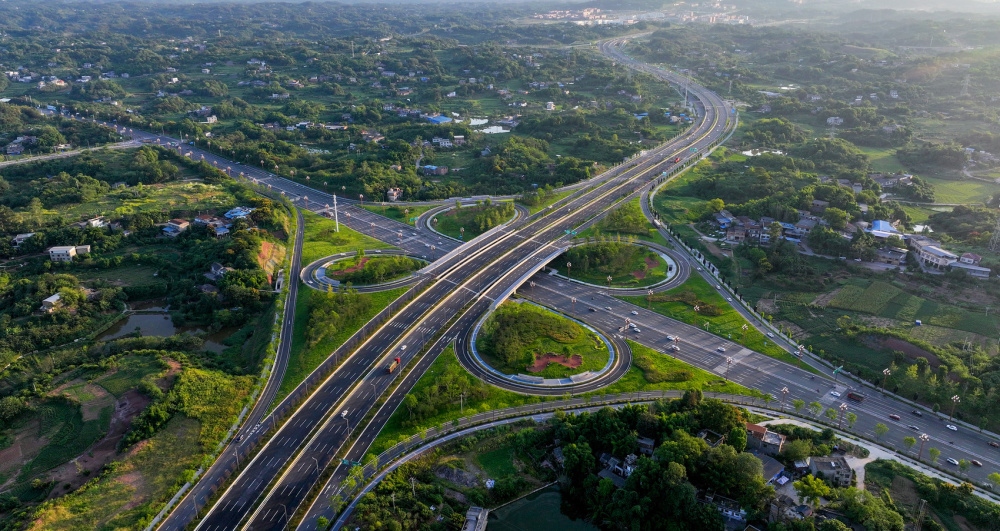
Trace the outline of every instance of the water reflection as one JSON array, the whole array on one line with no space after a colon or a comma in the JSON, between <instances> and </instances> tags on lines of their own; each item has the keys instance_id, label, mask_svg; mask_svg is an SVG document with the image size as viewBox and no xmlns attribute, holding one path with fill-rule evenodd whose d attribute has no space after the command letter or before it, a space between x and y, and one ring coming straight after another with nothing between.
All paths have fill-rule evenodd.
<instances>
[{"instance_id":1,"label":"water reflection","mask_svg":"<svg viewBox=\"0 0 1000 531\"><path fill-rule=\"evenodd\" d=\"M543 529L547 531L597 531L598 528L583 520L574 520L562 512L562 494L558 485L552 485L530 495L515 501L490 513L487 527L488 531L520 531L532 529Z\"/></svg>"}]
</instances>

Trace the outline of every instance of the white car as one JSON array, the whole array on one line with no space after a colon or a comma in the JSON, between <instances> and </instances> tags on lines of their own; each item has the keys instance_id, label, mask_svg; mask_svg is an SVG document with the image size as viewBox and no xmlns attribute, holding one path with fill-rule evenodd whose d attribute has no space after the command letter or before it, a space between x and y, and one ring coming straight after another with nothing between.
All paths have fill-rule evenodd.
<instances>
[{"instance_id":1,"label":"white car","mask_svg":"<svg viewBox=\"0 0 1000 531\"><path fill-rule=\"evenodd\" d=\"M836 398L837 398L841 397L841 393L836 391L831 391L830 394L832 396Z\"/></svg>"},{"instance_id":2,"label":"white car","mask_svg":"<svg viewBox=\"0 0 1000 531\"><path fill-rule=\"evenodd\" d=\"M719 290L721 290L721 285L716 285L716 289Z\"/></svg>"},{"instance_id":3,"label":"white car","mask_svg":"<svg viewBox=\"0 0 1000 531\"><path fill-rule=\"evenodd\" d=\"M767 337L772 338L774 338L775 337L773 333L769 332L767 333Z\"/></svg>"},{"instance_id":4,"label":"white car","mask_svg":"<svg viewBox=\"0 0 1000 531\"><path fill-rule=\"evenodd\" d=\"M947 458L947 462L954 465L959 465L959 461L953 458Z\"/></svg>"},{"instance_id":5,"label":"white car","mask_svg":"<svg viewBox=\"0 0 1000 531\"><path fill-rule=\"evenodd\" d=\"M950 425L946 425L946 428L952 431L956 431L958 430L957 426L949 424Z\"/></svg>"},{"instance_id":6,"label":"white car","mask_svg":"<svg viewBox=\"0 0 1000 531\"><path fill-rule=\"evenodd\" d=\"M639 333L642 331L638 328L635 328L633 329L635 333Z\"/></svg>"},{"instance_id":7,"label":"white car","mask_svg":"<svg viewBox=\"0 0 1000 531\"><path fill-rule=\"evenodd\" d=\"M727 301L729 302L733 302L733 299L731 297L727 297Z\"/></svg>"},{"instance_id":8,"label":"white car","mask_svg":"<svg viewBox=\"0 0 1000 531\"><path fill-rule=\"evenodd\" d=\"M667 335L666 340L667 338L667 341L671 342L675 341L675 337L671 335Z\"/></svg>"},{"instance_id":9,"label":"white car","mask_svg":"<svg viewBox=\"0 0 1000 531\"><path fill-rule=\"evenodd\" d=\"M718 352L722 352L722 353L726 352L726 351L725 347L718 347L717 350Z\"/></svg>"},{"instance_id":10,"label":"white car","mask_svg":"<svg viewBox=\"0 0 1000 531\"><path fill-rule=\"evenodd\" d=\"M638 312L633 310L632 312L631 310L631 314L634 315L638 315Z\"/></svg>"}]
</instances>

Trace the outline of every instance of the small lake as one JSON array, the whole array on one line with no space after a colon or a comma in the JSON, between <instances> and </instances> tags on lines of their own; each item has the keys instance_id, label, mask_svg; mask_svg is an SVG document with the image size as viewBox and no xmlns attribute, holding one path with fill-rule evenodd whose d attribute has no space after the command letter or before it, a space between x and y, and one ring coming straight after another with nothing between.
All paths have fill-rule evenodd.
<instances>
[{"instance_id":1,"label":"small lake","mask_svg":"<svg viewBox=\"0 0 1000 531\"><path fill-rule=\"evenodd\" d=\"M486 128L478 131L485 134L491 134L508 133L511 131L500 126L491 126Z\"/></svg>"},{"instance_id":2,"label":"small lake","mask_svg":"<svg viewBox=\"0 0 1000 531\"><path fill-rule=\"evenodd\" d=\"M575 520L562 513L561 509L562 501L562 494L558 485L552 485L489 513L487 528L490 531L522 531L528 529L543 529L547 531L597 531L598 528L583 520Z\"/></svg>"},{"instance_id":3,"label":"small lake","mask_svg":"<svg viewBox=\"0 0 1000 531\"><path fill-rule=\"evenodd\" d=\"M234 327L228 327L215 332L209 332L207 328L196 326L175 326L168 314L134 314L118 322L95 339L99 341L106 341L119 338L132 333L138 328L143 336L154 336L165 337L183 333L198 333L207 332L203 349L220 354L226 347L222 342L238 329Z\"/></svg>"}]
</instances>

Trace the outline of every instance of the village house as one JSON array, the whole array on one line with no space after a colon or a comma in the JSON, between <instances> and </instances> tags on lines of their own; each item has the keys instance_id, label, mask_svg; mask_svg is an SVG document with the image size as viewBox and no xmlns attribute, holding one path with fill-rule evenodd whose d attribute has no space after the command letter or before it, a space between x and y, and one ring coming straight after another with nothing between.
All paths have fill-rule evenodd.
<instances>
[{"instance_id":1,"label":"village house","mask_svg":"<svg viewBox=\"0 0 1000 531\"><path fill-rule=\"evenodd\" d=\"M402 192L401 188L396 187L388 189L386 194L389 201L394 202L398 201L402 197Z\"/></svg>"},{"instance_id":2,"label":"village house","mask_svg":"<svg viewBox=\"0 0 1000 531\"><path fill-rule=\"evenodd\" d=\"M224 266L218 262L213 262L210 266L209 272L204 273L204 276L210 280L217 281L223 277L227 272L235 270L233 268Z\"/></svg>"},{"instance_id":3,"label":"village house","mask_svg":"<svg viewBox=\"0 0 1000 531\"><path fill-rule=\"evenodd\" d=\"M61 301L61 295L57 293L53 295L42 300L42 304L40 310L45 313L52 313L57 309L62 306Z\"/></svg>"},{"instance_id":4,"label":"village house","mask_svg":"<svg viewBox=\"0 0 1000 531\"><path fill-rule=\"evenodd\" d=\"M77 255L90 253L90 245L85 245L83 246L56 246L52 247L48 250L51 262L71 262Z\"/></svg>"},{"instance_id":5,"label":"village house","mask_svg":"<svg viewBox=\"0 0 1000 531\"><path fill-rule=\"evenodd\" d=\"M769 430L764 426L751 423L746 423L747 436L748 447L756 449L768 455L776 455L780 454L786 439L784 435Z\"/></svg>"},{"instance_id":6,"label":"village house","mask_svg":"<svg viewBox=\"0 0 1000 531\"><path fill-rule=\"evenodd\" d=\"M14 248L19 248L20 245L30 238L36 234L32 232L33 233L24 233L16 235L13 240L12 244Z\"/></svg>"},{"instance_id":7,"label":"village house","mask_svg":"<svg viewBox=\"0 0 1000 531\"><path fill-rule=\"evenodd\" d=\"M823 479L828 483L834 486L843 488L850 486L853 475L853 471L848 464L845 457L841 456L833 457L808 457L810 473L815 477Z\"/></svg>"},{"instance_id":8,"label":"village house","mask_svg":"<svg viewBox=\"0 0 1000 531\"><path fill-rule=\"evenodd\" d=\"M908 251L906 249L894 247L882 247L876 251L877 260L878 262L896 266L905 265Z\"/></svg>"},{"instance_id":9,"label":"village house","mask_svg":"<svg viewBox=\"0 0 1000 531\"><path fill-rule=\"evenodd\" d=\"M941 248L941 244L933 239L927 237L914 235L909 238L909 245L915 251L920 262L926 266L939 270L945 269L958 260L958 256Z\"/></svg>"},{"instance_id":10,"label":"village house","mask_svg":"<svg viewBox=\"0 0 1000 531\"><path fill-rule=\"evenodd\" d=\"M180 219L171 219L163 229L166 236L171 237L175 237L186 230L190 224L188 221Z\"/></svg>"}]
</instances>

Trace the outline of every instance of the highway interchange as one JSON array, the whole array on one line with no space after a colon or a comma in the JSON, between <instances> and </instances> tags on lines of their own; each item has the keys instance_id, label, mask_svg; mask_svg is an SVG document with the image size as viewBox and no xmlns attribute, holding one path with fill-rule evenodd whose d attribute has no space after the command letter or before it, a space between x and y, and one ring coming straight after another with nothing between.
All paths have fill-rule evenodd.
<instances>
[{"instance_id":1,"label":"highway interchange","mask_svg":"<svg viewBox=\"0 0 1000 531\"><path fill-rule=\"evenodd\" d=\"M459 359L472 373L493 384L524 393L563 395L568 389L527 388L485 373L467 354L474 322L530 278L536 286L519 294L586 322L612 339L619 353L615 367L601 378L571 389L583 393L609 385L627 371L632 360L623 336L662 352L669 345L667 335L681 336L677 358L773 396L788 409L796 398L836 409L846 401L829 393L835 390L846 397L848 386L829 377L825 368L820 376L746 349L726 339L606 295L597 289L537 272L568 242L567 230L577 228L629 198L642 196L646 215L649 184L679 164L698 159L729 133L736 123L733 108L714 93L681 76L630 59L621 50L624 39L602 42L600 50L616 61L688 89L699 118L683 134L633 160L592 179L552 208L529 217L521 217L475 242L462 243L421 228L393 221L359 207L356 202L338 198L338 222L435 263L424 271L416 290L423 290L352 352L341 348L334 354L344 361L298 404L282 404L265 416L281 378L273 376L236 437L158 528L178 531L197 521L197 529L286 529L296 511L306 511L299 528L314 529L317 517L335 518L329 500L349 471L335 457L347 445L346 459L360 462L378 433L409 390L448 345L454 343ZM927 445L942 450L941 459L977 459L987 466L968 472L980 482L1000 465L987 437L960 423L958 431L947 430L944 421L927 411L919 418L909 412L916 408L867 388L865 402L847 404L858 417L854 430L875 440L875 423L890 426L886 440L925 433L931 438ZM256 168L237 164L193 147L182 146L183 150L233 174L282 194L298 206L327 216L334 201L331 195ZM293 310L282 317L282 342L272 374L281 374L289 356ZM303 220L300 214L292 262L292 278L299 277ZM685 253L684 274L698 273L714 285L716 280ZM128 130L134 141L177 142L164 135ZM618 333L626 317L640 324L641 333ZM733 305L765 334L769 330L738 302ZM398 355L408 371L386 372L385 366ZM323 485L316 484L326 467L333 467L332 477ZM292 283L288 297L293 309L298 282ZM776 339L786 349L795 347ZM309 496L318 487L322 495Z\"/></svg>"}]
</instances>

